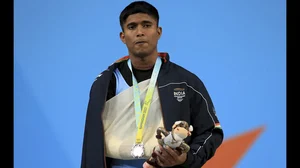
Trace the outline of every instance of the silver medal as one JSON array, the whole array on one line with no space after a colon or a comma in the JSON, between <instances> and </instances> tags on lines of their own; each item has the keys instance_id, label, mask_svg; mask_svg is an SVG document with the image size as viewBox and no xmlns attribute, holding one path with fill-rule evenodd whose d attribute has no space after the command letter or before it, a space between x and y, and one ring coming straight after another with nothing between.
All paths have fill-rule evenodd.
<instances>
[{"instance_id":1,"label":"silver medal","mask_svg":"<svg viewBox=\"0 0 300 168\"><path fill-rule=\"evenodd\" d=\"M143 144L134 144L132 148L131 149L131 155L135 158L140 158L144 156L144 149L145 151L144 146Z\"/></svg>"}]
</instances>

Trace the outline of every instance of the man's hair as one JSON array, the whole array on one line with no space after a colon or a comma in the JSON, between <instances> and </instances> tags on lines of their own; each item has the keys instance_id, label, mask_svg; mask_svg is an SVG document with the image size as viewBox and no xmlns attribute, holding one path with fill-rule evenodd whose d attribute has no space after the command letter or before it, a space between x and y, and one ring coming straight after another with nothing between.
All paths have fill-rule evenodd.
<instances>
[{"instance_id":1,"label":"man's hair","mask_svg":"<svg viewBox=\"0 0 300 168\"><path fill-rule=\"evenodd\" d=\"M123 32L124 30L123 26L126 21L126 20L130 15L140 13L148 14L148 15L153 17L157 22L157 26L158 26L159 20L159 16L158 11L154 6L147 2L143 1L134 1L124 8L122 12L121 12L119 17L120 25L122 29Z\"/></svg>"}]
</instances>

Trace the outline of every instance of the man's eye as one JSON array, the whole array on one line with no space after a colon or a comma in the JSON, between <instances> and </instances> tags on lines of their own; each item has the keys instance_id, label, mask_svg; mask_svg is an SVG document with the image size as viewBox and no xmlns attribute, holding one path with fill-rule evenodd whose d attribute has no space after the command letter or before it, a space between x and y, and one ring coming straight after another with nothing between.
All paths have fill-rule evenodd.
<instances>
[{"instance_id":1,"label":"man's eye","mask_svg":"<svg viewBox=\"0 0 300 168\"><path fill-rule=\"evenodd\" d=\"M134 26L128 26L129 31L130 30L134 29Z\"/></svg>"},{"instance_id":2,"label":"man's eye","mask_svg":"<svg viewBox=\"0 0 300 168\"><path fill-rule=\"evenodd\" d=\"M152 26L149 24L145 24L144 27L147 27L145 28L150 27Z\"/></svg>"}]
</instances>

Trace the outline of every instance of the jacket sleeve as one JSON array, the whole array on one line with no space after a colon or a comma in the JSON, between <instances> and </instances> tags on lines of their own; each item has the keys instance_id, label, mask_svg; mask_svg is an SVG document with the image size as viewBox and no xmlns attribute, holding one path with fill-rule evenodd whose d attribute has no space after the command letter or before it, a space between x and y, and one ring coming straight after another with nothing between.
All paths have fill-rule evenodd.
<instances>
[{"instance_id":1,"label":"jacket sleeve","mask_svg":"<svg viewBox=\"0 0 300 168\"><path fill-rule=\"evenodd\" d=\"M106 79L106 75L104 72L103 76L99 75L93 83L90 90L87 111L86 115L82 149L81 164L81 168L103 167L104 159L102 151L104 151L103 142L103 131L102 133L103 128L101 118L101 112L103 109L103 105L105 101L107 91L108 83Z\"/></svg>"},{"instance_id":2,"label":"jacket sleeve","mask_svg":"<svg viewBox=\"0 0 300 168\"><path fill-rule=\"evenodd\" d=\"M97 108L97 110L101 110L99 106L98 106L96 102L97 98L97 96L96 96L99 89L99 80L96 79L93 83L90 90L88 104L85 122L84 136L83 140L82 153L81 168L88 168L90 163L89 162L92 156L90 156L90 149L91 143L90 139L92 135L90 134L92 127L91 128L92 123L93 123L91 119L93 119L92 115L96 109L94 108Z\"/></svg>"},{"instance_id":3,"label":"jacket sleeve","mask_svg":"<svg viewBox=\"0 0 300 168\"><path fill-rule=\"evenodd\" d=\"M191 124L193 127L192 137L192 141L190 145L190 150L187 155L187 159L184 165L190 168L199 168L203 166L209 159L213 157L217 149L221 144L223 140L224 135L220 125L220 123L216 115L216 111L215 111L213 103L208 92L206 88L201 80L197 78L197 81L195 85L191 87L191 95L192 95L190 100L191 104Z\"/></svg>"}]
</instances>

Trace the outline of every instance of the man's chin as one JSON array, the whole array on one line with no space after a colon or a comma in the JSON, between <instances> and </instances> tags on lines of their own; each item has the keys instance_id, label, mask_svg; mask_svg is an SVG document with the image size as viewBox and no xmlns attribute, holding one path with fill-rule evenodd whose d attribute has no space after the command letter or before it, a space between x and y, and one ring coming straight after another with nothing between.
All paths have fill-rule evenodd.
<instances>
[{"instance_id":1,"label":"man's chin","mask_svg":"<svg viewBox=\"0 0 300 168\"><path fill-rule=\"evenodd\" d=\"M150 53L148 52L135 52L134 55L135 56L140 58L144 58L150 55Z\"/></svg>"}]
</instances>

